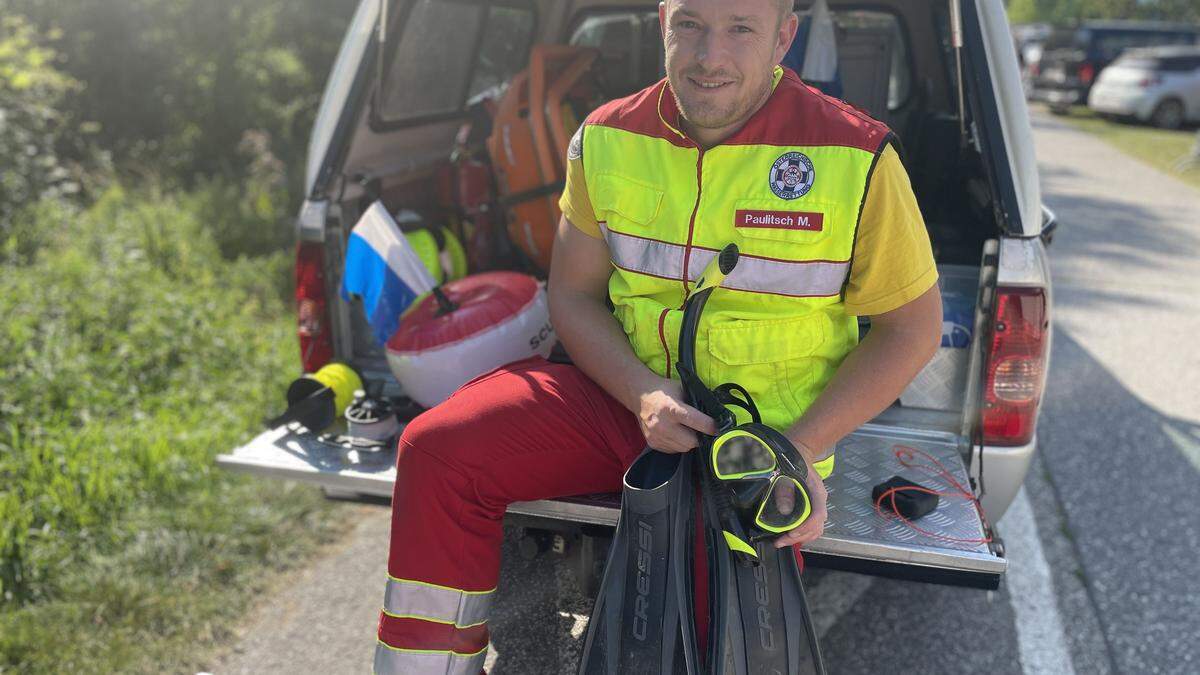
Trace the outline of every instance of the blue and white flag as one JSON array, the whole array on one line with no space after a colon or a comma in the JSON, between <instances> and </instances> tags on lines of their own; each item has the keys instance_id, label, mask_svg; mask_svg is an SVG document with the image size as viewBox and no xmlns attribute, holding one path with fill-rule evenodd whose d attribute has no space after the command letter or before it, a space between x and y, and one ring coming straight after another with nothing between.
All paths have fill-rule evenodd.
<instances>
[{"instance_id":1,"label":"blue and white flag","mask_svg":"<svg viewBox=\"0 0 1200 675\"><path fill-rule=\"evenodd\" d=\"M815 86L828 95L841 98L843 91L838 65L838 57L835 25L826 0L816 0L809 12L800 23L796 36L783 61L784 65L796 71L804 81Z\"/></svg>"},{"instance_id":2,"label":"blue and white flag","mask_svg":"<svg viewBox=\"0 0 1200 675\"><path fill-rule=\"evenodd\" d=\"M399 326L400 316L418 297L432 290L436 283L382 203L376 200L365 212L353 229L348 241L341 288L342 297L348 301L352 295L362 298L365 314L378 344L383 345Z\"/></svg>"}]
</instances>

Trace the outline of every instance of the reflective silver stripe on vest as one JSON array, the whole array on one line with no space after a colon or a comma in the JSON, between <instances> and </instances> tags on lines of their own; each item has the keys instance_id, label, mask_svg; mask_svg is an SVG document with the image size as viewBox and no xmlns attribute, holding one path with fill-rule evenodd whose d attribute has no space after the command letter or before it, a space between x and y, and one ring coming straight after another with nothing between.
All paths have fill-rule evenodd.
<instances>
[{"instance_id":1,"label":"reflective silver stripe on vest","mask_svg":"<svg viewBox=\"0 0 1200 675\"><path fill-rule=\"evenodd\" d=\"M776 294L798 297L825 297L839 295L849 269L849 262L811 261L784 261L744 256L739 259L734 271L720 284L724 288ZM689 275L693 281L698 278L706 266L718 253L709 250L693 248L689 269Z\"/></svg>"},{"instance_id":2,"label":"reflective silver stripe on vest","mask_svg":"<svg viewBox=\"0 0 1200 675\"><path fill-rule=\"evenodd\" d=\"M444 651L409 650L392 648L379 640L376 649L373 667L375 675L479 675L483 668L487 652L486 647L477 653L467 655Z\"/></svg>"},{"instance_id":3,"label":"reflective silver stripe on vest","mask_svg":"<svg viewBox=\"0 0 1200 675\"><path fill-rule=\"evenodd\" d=\"M721 285L726 288L799 297L828 297L840 294L849 269L849 262L813 261L786 261L747 256L742 256L733 272ZM610 230L602 221L601 226L614 265L625 270L670 279L680 279L686 246L647 239ZM693 247L688 269L690 280L695 281L717 253L706 249Z\"/></svg>"},{"instance_id":4,"label":"reflective silver stripe on vest","mask_svg":"<svg viewBox=\"0 0 1200 675\"><path fill-rule=\"evenodd\" d=\"M603 221L600 225L610 250L610 258L616 266L626 270L671 279L679 279L682 273L685 247L679 245L637 237L609 230Z\"/></svg>"},{"instance_id":5,"label":"reflective silver stripe on vest","mask_svg":"<svg viewBox=\"0 0 1200 675\"><path fill-rule=\"evenodd\" d=\"M471 592L415 581L397 579L389 576L386 588L383 611L390 616L413 618L454 625L459 628L475 626L487 622L494 591Z\"/></svg>"}]
</instances>

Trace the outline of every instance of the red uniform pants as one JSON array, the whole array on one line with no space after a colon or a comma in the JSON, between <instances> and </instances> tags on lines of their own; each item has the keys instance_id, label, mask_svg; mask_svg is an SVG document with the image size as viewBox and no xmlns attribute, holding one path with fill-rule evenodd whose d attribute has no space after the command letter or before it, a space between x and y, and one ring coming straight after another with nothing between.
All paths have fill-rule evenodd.
<instances>
[{"instance_id":1,"label":"red uniform pants","mask_svg":"<svg viewBox=\"0 0 1200 675\"><path fill-rule=\"evenodd\" d=\"M488 641L487 616L499 575L503 515L511 502L620 490L624 471L646 445L636 417L576 367L535 357L511 364L466 383L445 402L417 417L406 427L399 442L386 597L379 627L375 672L477 674L481 670Z\"/></svg>"}]
</instances>

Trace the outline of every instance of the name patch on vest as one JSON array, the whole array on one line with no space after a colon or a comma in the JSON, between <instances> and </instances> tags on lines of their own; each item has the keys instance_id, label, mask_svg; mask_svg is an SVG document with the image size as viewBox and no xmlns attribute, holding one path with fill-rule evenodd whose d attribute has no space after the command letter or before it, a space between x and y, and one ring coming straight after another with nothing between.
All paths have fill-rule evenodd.
<instances>
[{"instance_id":1,"label":"name patch on vest","mask_svg":"<svg viewBox=\"0 0 1200 675\"><path fill-rule=\"evenodd\" d=\"M823 231L823 213L814 212L753 210L736 210L734 226L740 228L763 228L808 231Z\"/></svg>"}]
</instances>

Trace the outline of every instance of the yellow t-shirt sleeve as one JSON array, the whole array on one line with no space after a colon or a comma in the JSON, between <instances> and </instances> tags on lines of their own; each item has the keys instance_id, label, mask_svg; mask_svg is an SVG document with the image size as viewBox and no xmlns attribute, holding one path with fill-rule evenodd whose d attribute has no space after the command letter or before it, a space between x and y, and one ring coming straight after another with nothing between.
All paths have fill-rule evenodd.
<instances>
[{"instance_id":1,"label":"yellow t-shirt sleeve","mask_svg":"<svg viewBox=\"0 0 1200 675\"><path fill-rule=\"evenodd\" d=\"M601 234L586 185L582 158L568 158L565 183L559 202L559 206L563 214L576 228L594 238L601 238Z\"/></svg>"},{"instance_id":2,"label":"yellow t-shirt sleeve","mask_svg":"<svg viewBox=\"0 0 1200 675\"><path fill-rule=\"evenodd\" d=\"M906 171L894 148L889 145L879 157L869 182L858 230L845 297L845 311L852 315L878 315L897 309L923 294L937 282L938 276L929 237Z\"/></svg>"}]
</instances>

